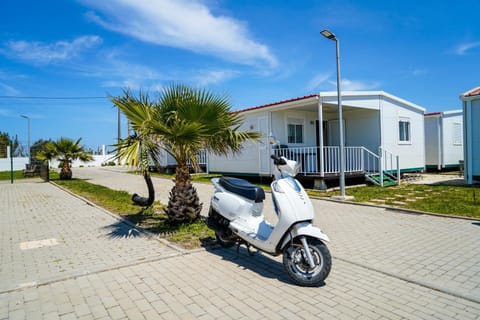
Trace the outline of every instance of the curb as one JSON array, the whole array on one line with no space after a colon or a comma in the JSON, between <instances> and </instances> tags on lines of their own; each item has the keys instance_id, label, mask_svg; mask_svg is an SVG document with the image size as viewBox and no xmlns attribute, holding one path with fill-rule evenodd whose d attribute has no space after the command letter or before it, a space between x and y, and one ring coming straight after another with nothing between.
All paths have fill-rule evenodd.
<instances>
[{"instance_id":1,"label":"curb","mask_svg":"<svg viewBox=\"0 0 480 320\"><path fill-rule=\"evenodd\" d=\"M113 213L83 197L51 181L49 183L60 189L65 192L85 202L89 205L98 209L109 215L119 221L133 228L142 233L147 234L148 238L153 239L183 254L188 254L196 252L203 249L203 248L196 249L192 250L188 250L180 247L172 243L165 239L160 237L160 235L154 233L134 224L128 220L120 216Z\"/></svg>"}]
</instances>

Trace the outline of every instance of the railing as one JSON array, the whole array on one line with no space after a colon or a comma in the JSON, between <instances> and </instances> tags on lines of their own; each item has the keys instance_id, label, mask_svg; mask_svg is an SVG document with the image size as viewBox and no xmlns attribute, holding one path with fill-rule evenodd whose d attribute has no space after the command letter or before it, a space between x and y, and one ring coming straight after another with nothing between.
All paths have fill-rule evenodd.
<instances>
[{"instance_id":1,"label":"railing","mask_svg":"<svg viewBox=\"0 0 480 320\"><path fill-rule=\"evenodd\" d=\"M320 147L284 148L274 149L274 153L278 156L284 156L290 160L294 160L301 164L300 174L311 175L339 174L340 170L339 153L339 146L325 146L320 154ZM400 177L399 169L398 156L384 149L380 149L379 155L362 146L360 147L344 147L345 173L361 172L367 174L378 174L381 172L388 173ZM321 153L323 158L319 157Z\"/></svg>"},{"instance_id":2,"label":"railing","mask_svg":"<svg viewBox=\"0 0 480 320\"><path fill-rule=\"evenodd\" d=\"M205 149L202 149L197 156L197 164L200 165L207 165L207 161L208 157L207 152Z\"/></svg>"},{"instance_id":3,"label":"railing","mask_svg":"<svg viewBox=\"0 0 480 320\"><path fill-rule=\"evenodd\" d=\"M323 148L323 160L320 157L319 147L286 148L274 149L275 154L278 155L284 156L289 159L297 161L301 165L300 174L315 174L319 175L328 174L336 174L340 172L339 157L339 146L327 146ZM365 171L365 159L367 159L367 164L370 157L363 156L367 149L363 147L345 147L345 172L361 172ZM322 168L322 161L323 163L323 171Z\"/></svg>"},{"instance_id":4,"label":"railing","mask_svg":"<svg viewBox=\"0 0 480 320\"><path fill-rule=\"evenodd\" d=\"M399 157L391 152L385 149L380 147L379 149L380 159L379 163L380 165L379 172L385 173L381 175L380 185L383 185L384 174L386 174L396 179L396 183L399 184L401 175L400 174Z\"/></svg>"},{"instance_id":5,"label":"railing","mask_svg":"<svg viewBox=\"0 0 480 320\"><path fill-rule=\"evenodd\" d=\"M196 159L196 167L194 167L194 170L197 172L201 172L202 168L200 167L204 167L206 173L209 173L208 162L208 154L206 150L207 149L203 149L197 154ZM191 165L191 161L188 160L187 163L190 167L192 164ZM174 162L174 165L176 165L176 162Z\"/></svg>"}]
</instances>

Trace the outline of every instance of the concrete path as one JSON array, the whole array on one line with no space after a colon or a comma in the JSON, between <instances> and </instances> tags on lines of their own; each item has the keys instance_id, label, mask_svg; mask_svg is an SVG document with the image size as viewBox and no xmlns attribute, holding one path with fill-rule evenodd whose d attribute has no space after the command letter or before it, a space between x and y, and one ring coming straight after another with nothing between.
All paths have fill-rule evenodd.
<instances>
[{"instance_id":1,"label":"concrete path","mask_svg":"<svg viewBox=\"0 0 480 320\"><path fill-rule=\"evenodd\" d=\"M383 209L323 201L314 201L318 216L316 222L331 238L330 248L334 257L332 271L324 286L316 288L303 288L291 284L282 269L281 260L260 254L250 258L243 249L239 259L235 259L235 250L214 248L207 251L202 249L187 253L177 251L132 229L101 210L49 184L34 182L9 184L0 183L0 262L0 319L237 319L480 319L480 251L480 226L476 221L435 217L424 215L409 215ZM144 187L142 178L100 169L85 168L73 171L76 176L90 177L92 183L108 185L110 179L125 187L120 189L140 193L138 189L129 190L138 178L140 186ZM197 186L202 201L208 205L209 184ZM155 187L168 189L169 180L154 179ZM105 172L104 182L95 179Z\"/></svg>"}]
</instances>

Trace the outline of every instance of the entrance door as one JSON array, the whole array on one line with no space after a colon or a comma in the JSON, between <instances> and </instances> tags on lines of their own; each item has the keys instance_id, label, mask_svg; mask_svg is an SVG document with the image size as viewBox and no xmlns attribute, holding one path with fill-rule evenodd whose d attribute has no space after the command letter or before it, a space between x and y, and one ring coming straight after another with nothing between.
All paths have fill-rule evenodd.
<instances>
[{"instance_id":1,"label":"entrance door","mask_svg":"<svg viewBox=\"0 0 480 320\"><path fill-rule=\"evenodd\" d=\"M323 121L322 126L323 133L322 131L323 139L323 144L324 146L328 145L328 138L327 121ZM316 146L319 147L320 145L320 135L319 120L316 120Z\"/></svg>"},{"instance_id":2,"label":"entrance door","mask_svg":"<svg viewBox=\"0 0 480 320\"><path fill-rule=\"evenodd\" d=\"M261 139L259 144L258 142L259 165L259 174L268 175L270 174L270 161L269 152L268 129L268 117L258 117L258 130L262 135Z\"/></svg>"}]
</instances>

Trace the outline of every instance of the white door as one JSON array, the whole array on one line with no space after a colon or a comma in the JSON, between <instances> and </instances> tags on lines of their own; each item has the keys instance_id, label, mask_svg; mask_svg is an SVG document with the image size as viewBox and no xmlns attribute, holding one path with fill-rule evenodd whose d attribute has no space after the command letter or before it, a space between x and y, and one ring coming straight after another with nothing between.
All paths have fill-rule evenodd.
<instances>
[{"instance_id":1,"label":"white door","mask_svg":"<svg viewBox=\"0 0 480 320\"><path fill-rule=\"evenodd\" d=\"M258 131L263 135L260 139L260 143L258 144L259 162L259 174L270 174L270 160L269 153L268 130L268 117L258 117Z\"/></svg>"}]
</instances>

